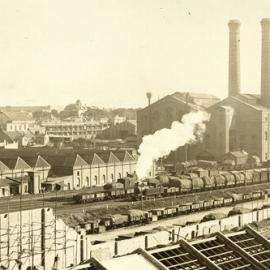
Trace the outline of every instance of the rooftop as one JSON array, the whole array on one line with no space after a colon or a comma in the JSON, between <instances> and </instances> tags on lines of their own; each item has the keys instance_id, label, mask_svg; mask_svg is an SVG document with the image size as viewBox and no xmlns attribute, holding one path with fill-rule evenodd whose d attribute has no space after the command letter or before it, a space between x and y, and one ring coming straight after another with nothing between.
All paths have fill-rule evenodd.
<instances>
[{"instance_id":1,"label":"rooftop","mask_svg":"<svg viewBox=\"0 0 270 270\"><path fill-rule=\"evenodd\" d=\"M188 242L182 239L175 245L148 251L141 249L137 250L134 254L126 255L126 256L98 261L94 259L83 267L77 269L88 269L91 265L93 269L111 270L118 269L127 269L132 265L137 265L136 269L163 270L241 270L251 270L270 269L270 244L264 237L248 226L240 231L227 234L221 233L217 233L210 237L205 239Z\"/></svg>"}]
</instances>

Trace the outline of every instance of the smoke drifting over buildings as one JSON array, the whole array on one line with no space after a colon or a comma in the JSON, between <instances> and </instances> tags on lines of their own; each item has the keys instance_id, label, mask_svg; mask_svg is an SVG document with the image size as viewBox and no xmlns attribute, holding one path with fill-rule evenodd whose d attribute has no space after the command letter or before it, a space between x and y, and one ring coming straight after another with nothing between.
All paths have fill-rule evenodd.
<instances>
[{"instance_id":1,"label":"smoke drifting over buildings","mask_svg":"<svg viewBox=\"0 0 270 270\"><path fill-rule=\"evenodd\" d=\"M188 143L193 143L201 139L201 137L205 130L205 122L209 120L209 116L206 112L200 111L195 112L191 112L183 116L181 122L175 121L172 124L170 129L165 128L157 131L152 135L144 136L143 140L140 146L138 151L140 155L138 160L137 167L137 174L140 179L148 176L147 173L151 167L153 161L158 159L168 154L179 147L184 145Z\"/></svg>"}]
</instances>

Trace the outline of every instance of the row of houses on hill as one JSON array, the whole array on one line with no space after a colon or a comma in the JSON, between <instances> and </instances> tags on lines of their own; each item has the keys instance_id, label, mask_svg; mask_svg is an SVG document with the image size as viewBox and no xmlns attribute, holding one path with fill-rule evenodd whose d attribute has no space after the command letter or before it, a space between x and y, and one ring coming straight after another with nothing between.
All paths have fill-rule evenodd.
<instances>
[{"instance_id":1,"label":"row of houses on hill","mask_svg":"<svg viewBox=\"0 0 270 270\"><path fill-rule=\"evenodd\" d=\"M42 151L38 152L30 151L25 151L5 150L0 152L0 197L19 194L39 193L43 190L47 191L60 190L78 190L85 187L102 186L108 183L114 182L118 179L134 173L136 169L137 159L135 155L129 151L101 151L97 152L91 151ZM149 172L149 176L154 174L154 166Z\"/></svg>"}]
</instances>

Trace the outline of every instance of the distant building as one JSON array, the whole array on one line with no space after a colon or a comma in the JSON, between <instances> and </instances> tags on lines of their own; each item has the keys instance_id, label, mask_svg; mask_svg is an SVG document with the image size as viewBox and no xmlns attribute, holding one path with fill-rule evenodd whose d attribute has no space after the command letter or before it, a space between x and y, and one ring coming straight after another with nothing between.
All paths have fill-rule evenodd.
<instances>
[{"instance_id":1,"label":"distant building","mask_svg":"<svg viewBox=\"0 0 270 270\"><path fill-rule=\"evenodd\" d=\"M137 112L137 129L138 143L139 145L142 141L143 136L154 133L154 132L163 128L170 128L173 121L180 121L183 115L192 111L202 110L206 110L210 106L218 102L219 100L218 98L212 95L197 93L177 92L161 99L138 111ZM181 147L175 152L171 154L171 158L176 159L179 161L184 161L186 156L184 147ZM200 150L192 145L188 147L188 159L193 159Z\"/></svg>"},{"instance_id":2,"label":"distant building","mask_svg":"<svg viewBox=\"0 0 270 270\"><path fill-rule=\"evenodd\" d=\"M2 111L0 111L0 127L1 129L5 129L6 128L6 124L10 121L10 118L6 115L8 114L6 114Z\"/></svg>"},{"instance_id":3,"label":"distant building","mask_svg":"<svg viewBox=\"0 0 270 270\"><path fill-rule=\"evenodd\" d=\"M133 135L135 135L136 137L137 131L137 125L136 120L124 120L126 121L113 125L112 125L106 129L105 129L100 133L98 134L97 138L102 139L112 140L117 139L121 139L125 140L128 136Z\"/></svg>"},{"instance_id":4,"label":"distant building","mask_svg":"<svg viewBox=\"0 0 270 270\"><path fill-rule=\"evenodd\" d=\"M23 134L17 131L10 132L2 130L0 130L0 148L11 149L18 149L21 144L22 146L23 140Z\"/></svg>"},{"instance_id":5,"label":"distant building","mask_svg":"<svg viewBox=\"0 0 270 270\"><path fill-rule=\"evenodd\" d=\"M78 100L73 104L69 104L65 107L63 112L62 112L64 116L67 115L63 118L81 118L86 111L87 111L87 107L84 105L81 104L83 103L79 100Z\"/></svg>"},{"instance_id":6,"label":"distant building","mask_svg":"<svg viewBox=\"0 0 270 270\"><path fill-rule=\"evenodd\" d=\"M34 143L37 145L44 146L49 145L50 141L50 138L48 134L46 133L44 134L36 134L34 138Z\"/></svg>"},{"instance_id":7,"label":"distant building","mask_svg":"<svg viewBox=\"0 0 270 270\"><path fill-rule=\"evenodd\" d=\"M63 136L63 137L67 136L74 139L81 138L89 139L93 139L106 128L109 126L107 124L103 124L97 121L87 121L85 122L81 120L76 120L78 121L61 121L43 122L41 126L45 127L46 131L49 136L53 135L54 136Z\"/></svg>"},{"instance_id":8,"label":"distant building","mask_svg":"<svg viewBox=\"0 0 270 270\"><path fill-rule=\"evenodd\" d=\"M23 112L9 111L11 112L6 111L5 114L8 116L9 120L6 124L5 130L9 132L10 131L14 132L12 131L26 132L30 127L34 125L35 122L33 118L32 119L32 114L28 112Z\"/></svg>"},{"instance_id":9,"label":"distant building","mask_svg":"<svg viewBox=\"0 0 270 270\"><path fill-rule=\"evenodd\" d=\"M116 115L113 119L113 124L116 125L121 123L125 121L126 121L126 117L121 117L123 116Z\"/></svg>"}]
</instances>

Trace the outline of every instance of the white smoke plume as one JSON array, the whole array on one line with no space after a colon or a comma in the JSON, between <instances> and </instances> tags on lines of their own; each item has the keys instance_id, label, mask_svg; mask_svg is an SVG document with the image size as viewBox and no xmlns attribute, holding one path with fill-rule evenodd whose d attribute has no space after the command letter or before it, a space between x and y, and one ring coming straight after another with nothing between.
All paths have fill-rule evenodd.
<instances>
[{"instance_id":1,"label":"white smoke plume","mask_svg":"<svg viewBox=\"0 0 270 270\"><path fill-rule=\"evenodd\" d=\"M172 151L188 143L191 144L200 141L205 130L205 122L209 120L210 116L208 113L201 111L196 111L183 115L181 122L175 121L172 124L170 129L166 128L157 131L152 135L147 135L143 137L143 140L139 147L139 155L136 172L139 179L145 178L153 163L153 161L167 155Z\"/></svg>"}]
</instances>

